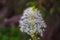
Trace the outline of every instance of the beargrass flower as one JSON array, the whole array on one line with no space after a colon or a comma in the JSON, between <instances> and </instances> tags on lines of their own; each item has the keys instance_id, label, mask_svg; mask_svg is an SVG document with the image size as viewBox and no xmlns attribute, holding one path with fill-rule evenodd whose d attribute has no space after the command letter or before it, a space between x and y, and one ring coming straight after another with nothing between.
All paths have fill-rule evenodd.
<instances>
[{"instance_id":1,"label":"beargrass flower","mask_svg":"<svg viewBox=\"0 0 60 40\"><path fill-rule=\"evenodd\" d=\"M44 21L40 12L37 8L32 7L28 7L30 8L25 9L21 18L19 21L20 30L23 32L27 33L28 35L35 36L32 34L37 33L35 34L40 33L42 37L43 35L43 30L45 29L42 29L43 27L46 28L46 25Z\"/></svg>"}]
</instances>

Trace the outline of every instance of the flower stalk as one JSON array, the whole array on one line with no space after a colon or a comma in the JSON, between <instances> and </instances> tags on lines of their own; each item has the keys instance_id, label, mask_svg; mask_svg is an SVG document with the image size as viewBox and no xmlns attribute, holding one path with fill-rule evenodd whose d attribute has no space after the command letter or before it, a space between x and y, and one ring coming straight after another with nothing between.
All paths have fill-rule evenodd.
<instances>
[{"instance_id":1,"label":"flower stalk","mask_svg":"<svg viewBox=\"0 0 60 40\"><path fill-rule=\"evenodd\" d=\"M33 35L32 38L32 40L37 40L37 39L36 35Z\"/></svg>"}]
</instances>

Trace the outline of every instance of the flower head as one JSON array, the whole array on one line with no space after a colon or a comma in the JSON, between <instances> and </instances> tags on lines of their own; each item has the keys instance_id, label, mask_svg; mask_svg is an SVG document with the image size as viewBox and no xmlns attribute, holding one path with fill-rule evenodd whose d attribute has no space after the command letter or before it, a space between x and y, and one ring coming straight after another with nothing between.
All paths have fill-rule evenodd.
<instances>
[{"instance_id":1,"label":"flower head","mask_svg":"<svg viewBox=\"0 0 60 40\"><path fill-rule=\"evenodd\" d=\"M42 17L40 12L37 8L33 10L33 7L31 7L27 8L25 11L24 9L23 15L19 21L20 25L18 26L20 26L20 30L23 32L25 32L30 35L34 34L35 33L41 33L41 37L43 34L42 35L43 31L41 28L43 27L46 28L46 25Z\"/></svg>"}]
</instances>

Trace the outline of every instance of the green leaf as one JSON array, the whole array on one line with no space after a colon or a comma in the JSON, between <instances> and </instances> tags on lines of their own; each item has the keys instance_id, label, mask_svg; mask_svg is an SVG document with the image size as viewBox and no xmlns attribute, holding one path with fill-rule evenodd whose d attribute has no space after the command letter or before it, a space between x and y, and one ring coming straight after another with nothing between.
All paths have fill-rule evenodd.
<instances>
[{"instance_id":1,"label":"green leaf","mask_svg":"<svg viewBox=\"0 0 60 40\"><path fill-rule=\"evenodd\" d=\"M2 36L3 36L1 32L0 34L0 40L2 40Z\"/></svg>"},{"instance_id":2,"label":"green leaf","mask_svg":"<svg viewBox=\"0 0 60 40\"><path fill-rule=\"evenodd\" d=\"M8 40L8 36L4 35L3 34L2 40Z\"/></svg>"},{"instance_id":3,"label":"green leaf","mask_svg":"<svg viewBox=\"0 0 60 40\"><path fill-rule=\"evenodd\" d=\"M16 28L14 24L11 24L10 31L11 36L15 34L15 32Z\"/></svg>"},{"instance_id":4,"label":"green leaf","mask_svg":"<svg viewBox=\"0 0 60 40\"><path fill-rule=\"evenodd\" d=\"M50 14L53 14L54 10L54 8L51 8L50 10Z\"/></svg>"},{"instance_id":5,"label":"green leaf","mask_svg":"<svg viewBox=\"0 0 60 40\"><path fill-rule=\"evenodd\" d=\"M19 38L17 37L11 37L10 40L19 40Z\"/></svg>"},{"instance_id":6,"label":"green leaf","mask_svg":"<svg viewBox=\"0 0 60 40\"><path fill-rule=\"evenodd\" d=\"M33 1L35 2L29 2L25 5L29 7L30 5L30 7L33 6L37 6L38 5L37 1Z\"/></svg>"},{"instance_id":7,"label":"green leaf","mask_svg":"<svg viewBox=\"0 0 60 40\"><path fill-rule=\"evenodd\" d=\"M2 33L6 33L6 27L4 26L3 25L0 29L0 30Z\"/></svg>"}]
</instances>

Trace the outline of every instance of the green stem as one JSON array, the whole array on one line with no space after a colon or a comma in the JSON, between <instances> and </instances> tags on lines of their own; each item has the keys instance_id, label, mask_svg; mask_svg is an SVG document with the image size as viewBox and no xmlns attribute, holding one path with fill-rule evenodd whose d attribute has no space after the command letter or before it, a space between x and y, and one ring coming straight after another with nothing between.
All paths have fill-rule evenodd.
<instances>
[{"instance_id":1,"label":"green stem","mask_svg":"<svg viewBox=\"0 0 60 40\"><path fill-rule=\"evenodd\" d=\"M37 40L36 36L34 36L36 35L32 36L32 40Z\"/></svg>"}]
</instances>

